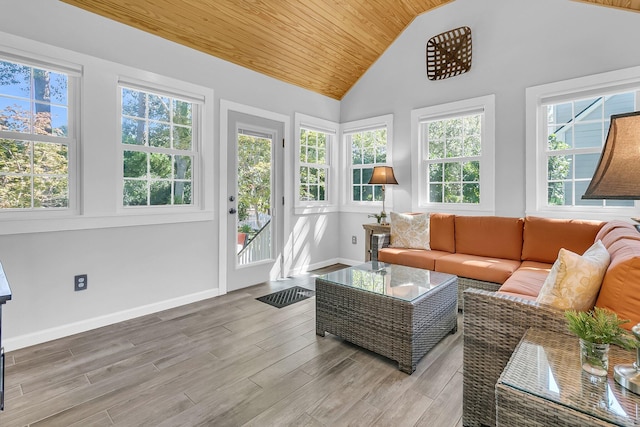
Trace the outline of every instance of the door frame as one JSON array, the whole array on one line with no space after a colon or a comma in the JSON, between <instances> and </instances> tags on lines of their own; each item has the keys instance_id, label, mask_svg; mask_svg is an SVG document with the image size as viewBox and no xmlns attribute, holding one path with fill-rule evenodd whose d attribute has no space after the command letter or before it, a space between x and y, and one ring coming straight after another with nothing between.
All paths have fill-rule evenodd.
<instances>
[{"instance_id":1,"label":"door frame","mask_svg":"<svg viewBox=\"0 0 640 427\"><path fill-rule=\"evenodd\" d=\"M235 129L228 129L228 119L229 111L234 111L283 123L284 129L283 136L285 140L284 155L284 196L285 202L282 208L284 225L281 236L282 242L282 249L283 265L282 272L283 276L288 275L292 257L291 252L292 248L290 236L292 196L293 192L293 183L291 177L291 120L290 116L222 99L220 103L219 167L218 206L219 239L218 262L219 294L227 294L227 263L228 259L227 246L230 237L227 225L227 209L228 177L229 169L227 159L228 153L227 144L229 132L235 132Z\"/></svg>"}]
</instances>

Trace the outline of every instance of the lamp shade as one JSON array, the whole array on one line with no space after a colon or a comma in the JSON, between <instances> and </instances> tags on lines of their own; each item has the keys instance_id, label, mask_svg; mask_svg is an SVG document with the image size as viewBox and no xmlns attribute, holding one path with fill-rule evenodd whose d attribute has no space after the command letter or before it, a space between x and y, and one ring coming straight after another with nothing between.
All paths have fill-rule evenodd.
<instances>
[{"instance_id":1,"label":"lamp shade","mask_svg":"<svg viewBox=\"0 0 640 427\"><path fill-rule=\"evenodd\" d=\"M393 168L389 166L375 166L371 177L368 184L399 184L396 180L394 175Z\"/></svg>"},{"instance_id":2,"label":"lamp shade","mask_svg":"<svg viewBox=\"0 0 640 427\"><path fill-rule=\"evenodd\" d=\"M588 188L582 198L587 199L626 199L635 200L640 199L640 111L632 113L612 115L609 130L599 163Z\"/></svg>"}]
</instances>

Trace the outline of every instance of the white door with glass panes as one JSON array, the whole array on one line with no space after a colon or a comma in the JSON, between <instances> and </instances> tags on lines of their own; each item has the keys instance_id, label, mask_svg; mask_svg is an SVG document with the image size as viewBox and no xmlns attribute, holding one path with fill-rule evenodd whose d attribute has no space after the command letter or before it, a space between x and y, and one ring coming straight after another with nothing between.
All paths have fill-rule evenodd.
<instances>
[{"instance_id":1,"label":"white door with glass panes","mask_svg":"<svg viewBox=\"0 0 640 427\"><path fill-rule=\"evenodd\" d=\"M227 290L230 291L277 278L282 275L283 217L284 172L283 147L284 123L265 118L229 110L228 117L228 142L227 147L228 165L227 214Z\"/></svg>"}]
</instances>

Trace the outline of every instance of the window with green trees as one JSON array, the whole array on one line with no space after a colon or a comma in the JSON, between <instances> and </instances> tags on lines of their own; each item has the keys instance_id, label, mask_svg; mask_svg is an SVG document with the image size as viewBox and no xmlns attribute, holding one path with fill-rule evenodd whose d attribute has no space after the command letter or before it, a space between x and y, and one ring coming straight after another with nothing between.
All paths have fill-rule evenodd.
<instances>
[{"instance_id":1,"label":"window with green trees","mask_svg":"<svg viewBox=\"0 0 640 427\"><path fill-rule=\"evenodd\" d=\"M301 127L299 141L299 171L300 175L299 192L299 200L309 202L324 202L328 200L327 185L327 180L329 172L329 154L328 152L332 135L319 131L308 129Z\"/></svg>"},{"instance_id":2,"label":"window with green trees","mask_svg":"<svg viewBox=\"0 0 640 427\"><path fill-rule=\"evenodd\" d=\"M123 149L123 185L122 202L124 206L172 206L193 204L194 172L197 156L197 144L194 137L197 104L192 102L161 94L149 92L130 87L121 87L121 141Z\"/></svg>"},{"instance_id":3,"label":"window with green trees","mask_svg":"<svg viewBox=\"0 0 640 427\"><path fill-rule=\"evenodd\" d=\"M248 220L256 226L252 232L257 230L264 226L266 221L270 220L271 216L272 190L272 152L273 140L271 135L266 134L246 129L238 129L237 149L238 217L238 232L248 232L241 230Z\"/></svg>"},{"instance_id":4,"label":"window with green trees","mask_svg":"<svg viewBox=\"0 0 640 427\"><path fill-rule=\"evenodd\" d=\"M21 63L6 59L0 59L0 210L23 210L65 209L70 207L70 159L76 147L74 119L76 112L73 90L77 76L48 67Z\"/></svg>"},{"instance_id":5,"label":"window with green trees","mask_svg":"<svg viewBox=\"0 0 640 427\"><path fill-rule=\"evenodd\" d=\"M480 204L480 167L482 152L482 114L471 114L443 119L425 121L421 123L421 135L423 135L425 146L423 164L426 169L428 196L428 203Z\"/></svg>"},{"instance_id":6,"label":"window with green trees","mask_svg":"<svg viewBox=\"0 0 640 427\"><path fill-rule=\"evenodd\" d=\"M385 165L387 162L387 131L386 127L351 133L346 137L349 143L351 156L351 201L356 202L361 202L382 201L383 196L381 185L369 185L368 183L372 175L374 166L379 165Z\"/></svg>"}]
</instances>

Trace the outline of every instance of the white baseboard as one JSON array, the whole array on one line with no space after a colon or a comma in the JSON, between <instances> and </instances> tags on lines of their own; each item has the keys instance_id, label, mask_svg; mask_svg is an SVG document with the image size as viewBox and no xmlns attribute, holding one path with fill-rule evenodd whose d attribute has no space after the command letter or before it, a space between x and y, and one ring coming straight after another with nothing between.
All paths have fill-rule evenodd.
<instances>
[{"instance_id":1,"label":"white baseboard","mask_svg":"<svg viewBox=\"0 0 640 427\"><path fill-rule=\"evenodd\" d=\"M122 311L80 321L40 331L11 338L4 339L3 344L7 352L76 334L123 321L177 307L210 298L215 297L219 295L219 289L208 290L183 296Z\"/></svg>"}]
</instances>

